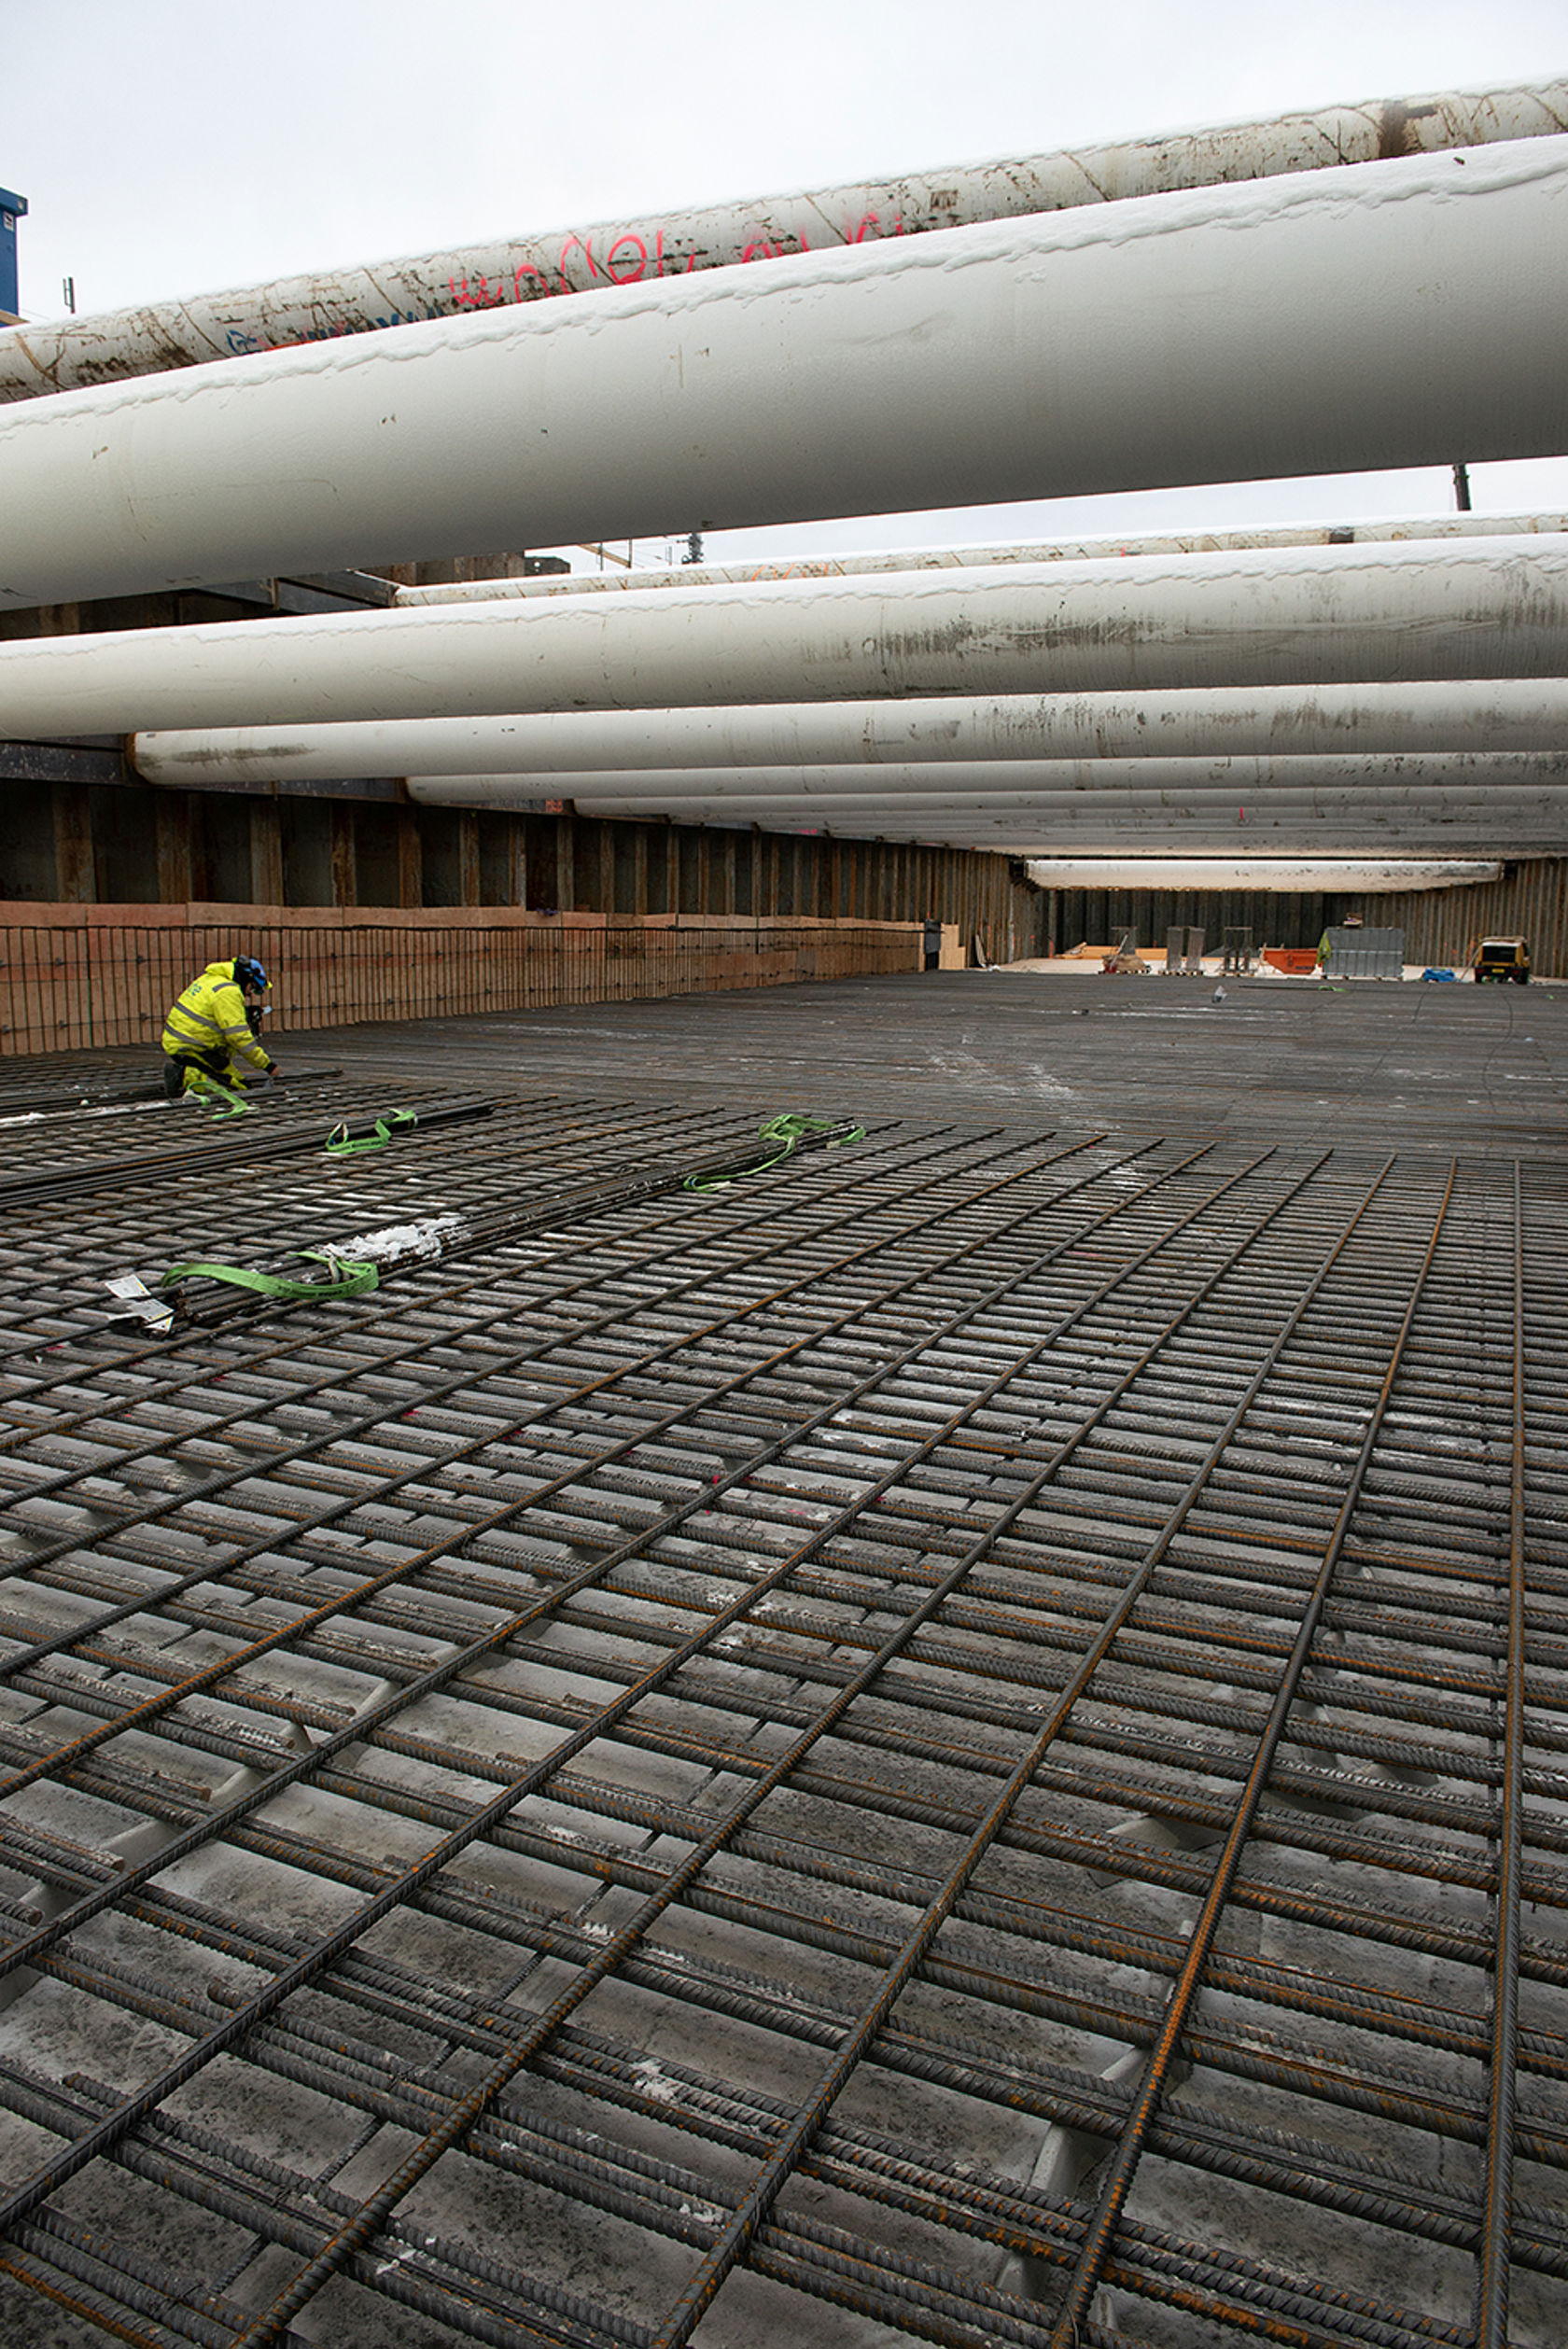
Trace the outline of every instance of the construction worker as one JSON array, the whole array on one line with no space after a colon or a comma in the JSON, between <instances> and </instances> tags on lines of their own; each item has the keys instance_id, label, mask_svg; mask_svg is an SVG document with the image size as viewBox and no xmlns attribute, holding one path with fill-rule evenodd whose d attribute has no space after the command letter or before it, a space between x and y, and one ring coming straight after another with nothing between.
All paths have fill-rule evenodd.
<instances>
[{"instance_id":1,"label":"construction worker","mask_svg":"<svg viewBox=\"0 0 1568 2349\"><path fill-rule=\"evenodd\" d=\"M161 1042L165 1054L164 1086L170 1100L202 1090L204 1077L237 1087L262 1082L275 1073L276 1064L260 1042L258 1032L271 982L259 961L241 956L230 961L213 961L183 992L167 1014Z\"/></svg>"}]
</instances>

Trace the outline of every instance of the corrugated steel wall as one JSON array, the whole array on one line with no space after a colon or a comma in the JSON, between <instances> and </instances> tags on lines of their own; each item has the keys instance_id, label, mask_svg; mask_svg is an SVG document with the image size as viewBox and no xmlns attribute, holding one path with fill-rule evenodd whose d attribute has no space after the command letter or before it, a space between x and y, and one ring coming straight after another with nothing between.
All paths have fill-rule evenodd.
<instances>
[{"instance_id":1,"label":"corrugated steel wall","mask_svg":"<svg viewBox=\"0 0 1568 2349\"><path fill-rule=\"evenodd\" d=\"M1128 928L1141 946L1164 946L1168 930L1180 924L1203 930L1209 952L1218 952L1226 927L1251 928L1254 946L1315 946L1324 930L1355 914L1369 927L1403 929L1406 962L1451 967L1463 963L1470 940L1481 933L1524 934L1531 943L1533 968L1539 975L1568 975L1568 860L1535 860L1507 865L1498 882L1403 894L1281 895L1247 891L1058 890L1045 919L1058 953L1069 953L1081 944L1111 944Z\"/></svg>"},{"instance_id":2,"label":"corrugated steel wall","mask_svg":"<svg viewBox=\"0 0 1568 2349\"><path fill-rule=\"evenodd\" d=\"M1209 951L1218 952L1225 927L1250 928L1255 946L1315 946L1324 928L1338 920L1349 900L1325 895L1282 896L1272 892L1129 889L1060 890L1047 893L1057 900L1052 933L1057 953L1071 953L1081 944L1113 944L1125 930L1131 930L1138 945L1164 947L1168 930L1178 925L1202 929Z\"/></svg>"},{"instance_id":3,"label":"corrugated steel wall","mask_svg":"<svg viewBox=\"0 0 1568 2349\"><path fill-rule=\"evenodd\" d=\"M1405 929L1407 961L1452 968L1463 962L1470 941L1482 934L1524 935L1529 941L1536 975L1568 975L1568 860L1539 860L1506 865L1499 881L1460 888L1391 897L1346 898L1346 908L1361 912L1366 920Z\"/></svg>"}]
</instances>

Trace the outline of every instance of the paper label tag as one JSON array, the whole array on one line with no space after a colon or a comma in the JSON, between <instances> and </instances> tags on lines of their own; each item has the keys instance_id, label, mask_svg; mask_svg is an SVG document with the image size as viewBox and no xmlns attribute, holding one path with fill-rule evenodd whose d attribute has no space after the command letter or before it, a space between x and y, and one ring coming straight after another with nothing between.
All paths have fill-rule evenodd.
<instances>
[{"instance_id":1,"label":"paper label tag","mask_svg":"<svg viewBox=\"0 0 1568 2349\"><path fill-rule=\"evenodd\" d=\"M129 1273L105 1279L103 1285L151 1325L160 1329L172 1326L174 1319L173 1307L168 1301L153 1294L138 1276Z\"/></svg>"}]
</instances>

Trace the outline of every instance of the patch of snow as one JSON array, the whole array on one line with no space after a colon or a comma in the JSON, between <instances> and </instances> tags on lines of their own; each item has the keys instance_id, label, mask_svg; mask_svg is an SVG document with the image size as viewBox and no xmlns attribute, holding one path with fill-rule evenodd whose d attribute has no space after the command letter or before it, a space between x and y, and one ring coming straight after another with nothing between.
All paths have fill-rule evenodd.
<instances>
[{"instance_id":1,"label":"patch of snow","mask_svg":"<svg viewBox=\"0 0 1568 2349\"><path fill-rule=\"evenodd\" d=\"M639 2082L645 2093L655 2101L672 2103L678 2101L678 2090L674 2085L666 2080L656 2060L648 2059L633 2067L634 2076Z\"/></svg>"},{"instance_id":2,"label":"patch of snow","mask_svg":"<svg viewBox=\"0 0 1568 2349\"><path fill-rule=\"evenodd\" d=\"M393 1225L341 1240L324 1242L322 1253L336 1259L386 1262L411 1257L429 1260L441 1255L445 1240L465 1225L463 1217L455 1213L428 1217L414 1223Z\"/></svg>"}]
</instances>

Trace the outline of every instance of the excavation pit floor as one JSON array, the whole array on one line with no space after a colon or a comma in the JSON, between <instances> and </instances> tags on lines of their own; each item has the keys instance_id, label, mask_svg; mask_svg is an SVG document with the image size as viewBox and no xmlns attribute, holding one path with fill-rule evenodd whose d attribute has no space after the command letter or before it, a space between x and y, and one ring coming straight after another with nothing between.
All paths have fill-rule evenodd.
<instances>
[{"instance_id":1,"label":"excavation pit floor","mask_svg":"<svg viewBox=\"0 0 1568 2349\"><path fill-rule=\"evenodd\" d=\"M1221 2349L1247 2341L1560 2349L1568 2328L1568 1350L1564 1265L1568 990L1093 980L1015 969L279 1037L291 1084L230 1122L134 1096L159 1070L147 1050L0 1062L0 2337L22 2349L276 2340L346 2349L483 2342L875 2349L908 2341ZM193 1261L335 1288L301 1296L168 1269ZM103 1285L137 1274L149 1308Z\"/></svg>"}]
</instances>

